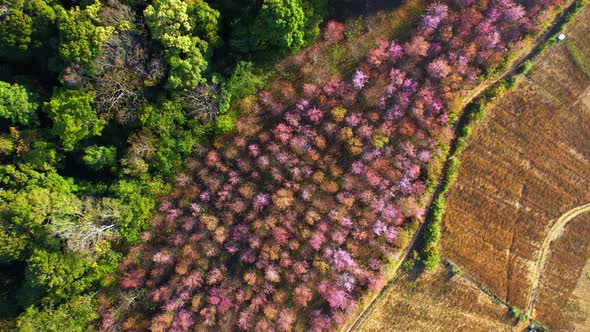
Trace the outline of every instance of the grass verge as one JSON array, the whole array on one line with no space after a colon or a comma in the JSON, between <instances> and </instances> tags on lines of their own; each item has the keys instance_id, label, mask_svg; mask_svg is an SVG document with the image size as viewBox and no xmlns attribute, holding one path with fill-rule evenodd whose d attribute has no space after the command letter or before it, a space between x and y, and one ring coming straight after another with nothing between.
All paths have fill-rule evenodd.
<instances>
[{"instance_id":1,"label":"grass verge","mask_svg":"<svg viewBox=\"0 0 590 332\"><path fill-rule=\"evenodd\" d=\"M486 117L486 108L496 100L501 97L510 89L516 86L520 75L525 75L532 69L534 60L541 56L552 46L558 42L557 34L563 32L567 25L584 6L588 4L590 0L578 0L565 10L562 16L553 27L547 27L550 37L534 48L521 65L517 67L515 71L506 73L505 77L499 80L484 91L464 108L464 112L457 121L454 140L451 144L447 158L443 168L443 175L439 187L435 190L432 202L426 214L424 232L422 236L421 257L423 266L427 270L433 270L441 261L439 245L441 234L442 220L445 210L445 196L456 179L460 168L459 157L466 146L472 131L472 126ZM580 50L572 43L565 43L576 63L590 78L590 65L585 60ZM500 67L505 69L510 61L515 59L514 54L509 54ZM486 79L490 75L485 72L482 78ZM499 72L496 68L492 73L496 74Z\"/></svg>"}]
</instances>

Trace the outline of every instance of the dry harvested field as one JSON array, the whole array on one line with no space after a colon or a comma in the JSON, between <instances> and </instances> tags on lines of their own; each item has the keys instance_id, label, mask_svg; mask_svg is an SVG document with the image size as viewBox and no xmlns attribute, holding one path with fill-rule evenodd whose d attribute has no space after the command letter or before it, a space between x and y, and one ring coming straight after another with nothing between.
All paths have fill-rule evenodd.
<instances>
[{"instance_id":1,"label":"dry harvested field","mask_svg":"<svg viewBox=\"0 0 590 332\"><path fill-rule=\"evenodd\" d=\"M554 330L579 331L590 331L590 279L586 274L590 269L590 212L577 217L568 223L561 237L551 245L551 256L548 260L540 282L537 302L535 306L535 318Z\"/></svg>"},{"instance_id":2,"label":"dry harvested field","mask_svg":"<svg viewBox=\"0 0 590 332\"><path fill-rule=\"evenodd\" d=\"M534 285L537 262L544 243L554 223L567 211L590 202L590 78L582 66L590 60L590 8L586 7L570 25L566 33L569 46L562 42L552 47L543 57L536 61L534 69L513 89L488 110L488 118L476 127L467 147L461 158L462 166L458 180L447 198L447 210L444 218L442 246L444 255L500 297L516 307L526 308ZM551 255L547 264L547 271L580 270L585 262L575 255L563 255L560 260ZM566 295L572 292L577 283L553 281L549 278L541 282L539 302L548 301L549 291L543 289L560 286L560 296L566 296L562 301L569 303ZM540 305L538 318L555 317L555 328L567 330L558 313L560 306ZM583 231L573 229L577 223L567 227L569 233ZM572 54L572 43L579 52Z\"/></svg>"},{"instance_id":3,"label":"dry harvested field","mask_svg":"<svg viewBox=\"0 0 590 332\"><path fill-rule=\"evenodd\" d=\"M459 275L455 275L446 267L442 265L431 273L422 274L417 278L410 273L403 273L373 308L369 314L370 319L364 320L357 330L365 332L388 331L512 331L514 326L514 320L507 317L507 307L495 301L474 285Z\"/></svg>"}]
</instances>

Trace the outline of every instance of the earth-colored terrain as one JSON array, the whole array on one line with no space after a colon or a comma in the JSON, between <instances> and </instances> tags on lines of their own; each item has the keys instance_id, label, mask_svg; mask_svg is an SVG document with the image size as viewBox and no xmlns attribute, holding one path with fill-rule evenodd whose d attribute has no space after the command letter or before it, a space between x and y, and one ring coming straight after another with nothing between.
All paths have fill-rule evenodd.
<instances>
[{"instance_id":1,"label":"earth-colored terrain","mask_svg":"<svg viewBox=\"0 0 590 332\"><path fill-rule=\"evenodd\" d=\"M487 110L488 117L477 125L461 158L462 166L457 182L448 195L444 220L442 241L443 257L459 266L463 275L453 275L448 269L440 268L431 274L422 275L416 279L408 272L402 274L388 287L357 326L359 331L522 331L528 325L509 317L509 308L514 306L553 331L590 331L590 301L590 278L586 275L590 268L590 257L587 252L590 245L590 142L590 45L590 8L586 8L567 26L565 41L559 42L534 62L534 68L525 76L519 75L519 84Z\"/></svg>"},{"instance_id":2,"label":"earth-colored terrain","mask_svg":"<svg viewBox=\"0 0 590 332\"><path fill-rule=\"evenodd\" d=\"M565 227L562 234L551 244L545 267L539 280L539 286L534 308L534 317L548 327L556 331L590 331L590 276L586 273L590 272L590 213L586 213L571 220Z\"/></svg>"},{"instance_id":3,"label":"earth-colored terrain","mask_svg":"<svg viewBox=\"0 0 590 332\"><path fill-rule=\"evenodd\" d=\"M512 331L515 321L506 315L507 307L493 299L482 291L475 285L460 275L455 275L449 267L440 265L435 271L417 276L410 272L404 273L394 281L379 300L377 305L370 310L357 331L370 332L381 331Z\"/></svg>"},{"instance_id":4,"label":"earth-colored terrain","mask_svg":"<svg viewBox=\"0 0 590 332\"><path fill-rule=\"evenodd\" d=\"M443 240L443 254L511 305L526 309L538 275L537 263L555 222L568 210L590 203L590 106L587 101L590 91L590 79L573 56L567 43L561 41L535 63L535 68L489 110L487 119L475 129L469 145L462 157L462 166L458 180L447 200L447 212L444 219ZM587 8L576 17L567 32L567 40L586 56L590 55L590 12Z\"/></svg>"},{"instance_id":5,"label":"earth-colored terrain","mask_svg":"<svg viewBox=\"0 0 590 332\"><path fill-rule=\"evenodd\" d=\"M532 275L532 285L527 304L527 311L534 315L536 302L537 302L539 286L542 278L546 272L554 267L556 263L559 270L559 263L561 259L554 261L548 266L548 260L552 260L555 255L556 249L552 246L554 241L558 240L564 233L566 226L570 229L580 230L582 232L570 232L575 236L581 236L574 247L566 249L567 253L576 255L566 261L574 261L583 262L588 259L588 255L584 249L586 245L584 239L590 239L590 234L586 234L583 230L585 230L585 225L578 225L577 221L574 226L569 224L570 221L582 219L582 222L586 221L586 216L590 211L590 203L576 208L567 212L556 221L554 223L543 243L541 251L533 268ZM568 237L560 242L566 241L567 245L571 243L571 239ZM568 270L571 270L571 266L567 266ZM578 216L585 215L582 217Z\"/></svg>"}]
</instances>

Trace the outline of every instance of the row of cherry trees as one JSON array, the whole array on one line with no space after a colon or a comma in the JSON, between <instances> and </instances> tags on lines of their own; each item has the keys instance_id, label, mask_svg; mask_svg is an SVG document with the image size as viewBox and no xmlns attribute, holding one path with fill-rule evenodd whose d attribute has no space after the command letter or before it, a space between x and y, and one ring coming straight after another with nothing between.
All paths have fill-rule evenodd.
<instances>
[{"instance_id":1,"label":"row of cherry trees","mask_svg":"<svg viewBox=\"0 0 590 332\"><path fill-rule=\"evenodd\" d=\"M382 270L391 253L402 224L409 219L421 217L429 162L438 153L437 144L451 140L448 105L467 88L473 86L481 72L498 64L510 47L517 47L525 34L529 33L559 1L456 0L431 5L408 42L380 40L349 78L335 76L321 84L306 82L295 88L286 83L279 88L260 92L255 100L250 100L252 111L238 121L236 133L203 153L203 158L189 162L184 173L178 175L175 190L164 200L152 222L152 231L143 234L144 243L132 249L123 263L120 284L128 300L103 305L102 328L149 329L153 331L254 330L260 331L331 330L342 324L364 292L379 289L383 284ZM325 43L340 43L343 38L344 26L330 21L324 34ZM140 290L147 290L147 303L129 300Z\"/></svg>"}]
</instances>

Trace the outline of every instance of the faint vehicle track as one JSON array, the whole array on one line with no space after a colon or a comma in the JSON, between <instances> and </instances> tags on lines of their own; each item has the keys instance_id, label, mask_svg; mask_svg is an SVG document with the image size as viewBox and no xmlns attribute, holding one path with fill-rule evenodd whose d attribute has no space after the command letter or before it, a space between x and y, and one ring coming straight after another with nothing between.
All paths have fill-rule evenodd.
<instances>
[{"instance_id":1,"label":"faint vehicle track","mask_svg":"<svg viewBox=\"0 0 590 332\"><path fill-rule=\"evenodd\" d=\"M533 269L530 274L532 283L527 301L526 314L529 318L533 318L535 305L538 293L538 289L542 275L545 269L547 260L550 256L551 243L561 236L568 222L585 213L590 213L590 203L573 208L562 215L552 225L543 242L540 253L535 262ZM462 271L461 276L466 280L474 285L482 291L487 294L495 300L509 308L512 306L474 278ZM444 260L450 264L462 268L457 264L447 259Z\"/></svg>"},{"instance_id":2,"label":"faint vehicle track","mask_svg":"<svg viewBox=\"0 0 590 332\"><path fill-rule=\"evenodd\" d=\"M574 8L575 4L574 0L569 0L566 6L562 12L554 18L550 26L541 34L527 47L521 51L519 56L513 60L510 66L505 70L494 77L478 85L465 96L462 103L461 117L457 122L454 129L454 136L451 143L451 151L444 162L443 171L439 175L437 181L437 187L427 207L429 209L436 194L440 189L443 177L447 169L450 158L454 156L453 150L462 128L467 118L466 108L470 105L469 104L484 93L495 84L501 80L517 74L518 69L525 61L533 59L542 52L543 46L548 39L557 32L564 22L569 12ZM363 310L356 316L354 320L344 325L340 331L345 332L349 332L356 331L373 309L375 305L383 296L395 281L398 277L393 277L381 290L376 296L372 298ZM399 258L397 265L393 268L394 274L408 257L414 248L426 222L422 222L412 238L409 244ZM475 280L469 277L480 289L484 290ZM484 291L497 299L496 295L491 295L489 289Z\"/></svg>"},{"instance_id":3,"label":"faint vehicle track","mask_svg":"<svg viewBox=\"0 0 590 332\"><path fill-rule=\"evenodd\" d=\"M563 232L567 223L582 214L590 212L590 203L571 209L557 219L555 223L551 227L541 246L541 251L530 274L532 283L531 288L527 302L526 312L529 317L533 317L534 313L534 307L536 302L540 280L545 269L546 262L549 257L551 243L557 239Z\"/></svg>"}]
</instances>

